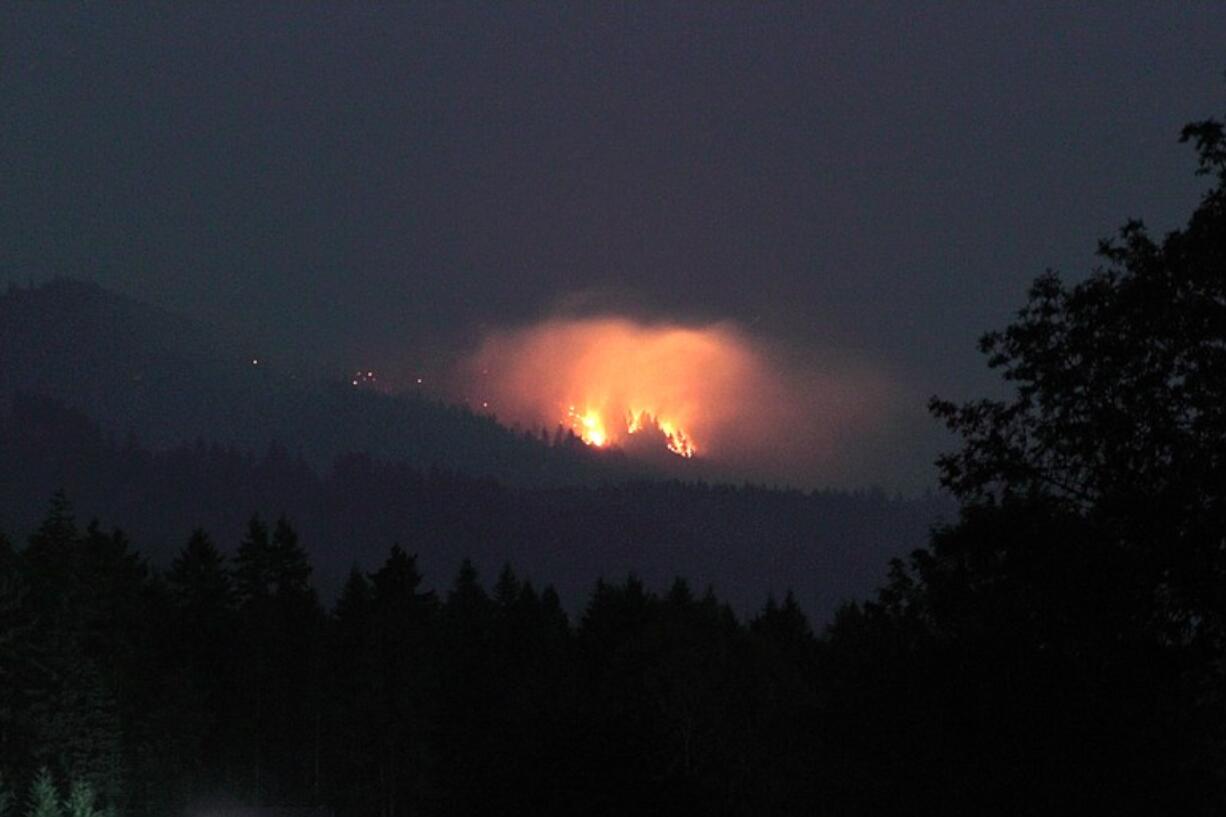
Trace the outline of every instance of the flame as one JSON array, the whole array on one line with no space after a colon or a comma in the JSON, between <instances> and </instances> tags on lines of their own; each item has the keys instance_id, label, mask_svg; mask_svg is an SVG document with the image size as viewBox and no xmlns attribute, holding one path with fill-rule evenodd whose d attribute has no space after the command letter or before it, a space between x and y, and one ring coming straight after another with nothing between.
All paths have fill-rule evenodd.
<instances>
[{"instance_id":1,"label":"flame","mask_svg":"<svg viewBox=\"0 0 1226 817\"><path fill-rule=\"evenodd\" d=\"M821 359L803 358L782 345L752 338L729 323L698 325L644 322L627 317L607 316L553 318L524 327L489 332L464 363L461 394L477 394L497 410L500 420L531 429L567 428L593 449L622 448L633 453L703 460L747 474L772 478L781 473L810 475L833 473L835 455L850 449L849 443L881 422L894 388L878 370L855 359L831 354Z\"/></svg>"},{"instance_id":2,"label":"flame","mask_svg":"<svg viewBox=\"0 0 1226 817\"><path fill-rule=\"evenodd\" d=\"M647 412L630 410L624 417L624 436L633 435L647 428L657 428L663 436L666 449L682 458L692 458L698 451L687 433L673 422L666 420L658 420ZM569 405L563 422L585 443L598 448L605 447L614 439L624 439L622 431L617 424L607 422L598 410L589 409L579 412L574 405ZM611 426L619 430L611 433Z\"/></svg>"},{"instance_id":3,"label":"flame","mask_svg":"<svg viewBox=\"0 0 1226 817\"><path fill-rule=\"evenodd\" d=\"M572 404L568 410L566 420L572 429L585 443L598 447L604 447L609 440L604 421L597 411L587 410L582 413L577 412Z\"/></svg>"},{"instance_id":4,"label":"flame","mask_svg":"<svg viewBox=\"0 0 1226 817\"><path fill-rule=\"evenodd\" d=\"M472 371L507 416L517 422L551 427L559 423L593 448L646 444L657 439L663 449L685 459L708 453L718 432L745 408L745 388L752 388L754 370L762 367L758 355L748 342L728 326L647 325L618 317L548 321L531 329L490 335L469 364Z\"/></svg>"},{"instance_id":5,"label":"flame","mask_svg":"<svg viewBox=\"0 0 1226 817\"><path fill-rule=\"evenodd\" d=\"M658 426L665 437L668 450L682 457L689 458L694 456L696 450L685 431L668 421L659 421Z\"/></svg>"}]
</instances>

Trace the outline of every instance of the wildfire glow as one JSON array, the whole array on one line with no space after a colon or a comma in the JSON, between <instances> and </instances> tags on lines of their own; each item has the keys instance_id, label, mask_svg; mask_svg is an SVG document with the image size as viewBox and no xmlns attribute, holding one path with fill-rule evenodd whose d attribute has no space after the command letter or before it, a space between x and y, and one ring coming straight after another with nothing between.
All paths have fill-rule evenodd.
<instances>
[{"instance_id":1,"label":"wildfire glow","mask_svg":"<svg viewBox=\"0 0 1226 817\"><path fill-rule=\"evenodd\" d=\"M665 449L685 459L707 451L723 427L732 422L758 381L753 374L762 368L757 351L731 328L723 326L695 327L643 325L621 317L550 321L527 330L489 336L471 362L470 370L480 373L482 387L495 397L500 410L519 423L550 427L561 423L591 447L626 446L639 434L648 439L656 432Z\"/></svg>"},{"instance_id":2,"label":"wildfire glow","mask_svg":"<svg viewBox=\"0 0 1226 817\"><path fill-rule=\"evenodd\" d=\"M465 362L456 394L472 396L484 407L496 407L498 420L527 429L567 429L593 448L619 448L636 454L701 459L748 475L835 474L837 452L849 450L849 443L882 423L893 386L878 370L848 355L799 353L791 348L754 339L730 324L691 325L642 321L620 316L552 318L530 326L489 333Z\"/></svg>"},{"instance_id":3,"label":"wildfire glow","mask_svg":"<svg viewBox=\"0 0 1226 817\"><path fill-rule=\"evenodd\" d=\"M588 444L598 447L603 447L608 441L608 435L605 429L603 420L597 412L589 410L581 414L571 405L567 412L566 422L575 433Z\"/></svg>"}]
</instances>

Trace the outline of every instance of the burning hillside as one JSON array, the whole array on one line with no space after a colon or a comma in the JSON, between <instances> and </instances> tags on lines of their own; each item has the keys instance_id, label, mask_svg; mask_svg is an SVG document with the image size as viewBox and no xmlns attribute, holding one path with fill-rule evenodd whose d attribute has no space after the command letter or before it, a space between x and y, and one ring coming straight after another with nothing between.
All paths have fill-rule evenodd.
<instances>
[{"instance_id":1,"label":"burning hillside","mask_svg":"<svg viewBox=\"0 0 1226 817\"><path fill-rule=\"evenodd\" d=\"M810 474L831 473L844 443L882 423L892 388L880 372L847 358L801 361L786 351L768 346L729 324L685 325L674 323L646 323L619 316L550 319L531 326L488 334L467 362L464 391L504 421L531 428L568 428L591 447L618 447L645 455L660 454L717 461L745 475Z\"/></svg>"},{"instance_id":2,"label":"burning hillside","mask_svg":"<svg viewBox=\"0 0 1226 817\"><path fill-rule=\"evenodd\" d=\"M718 447L721 434L734 423L760 384L762 365L759 353L733 329L720 326L695 328L670 325L643 325L620 317L552 321L523 330L488 337L471 361L484 393L500 415L523 424L568 427L585 442L595 447L622 446L643 430L658 429L668 450L686 459Z\"/></svg>"}]
</instances>

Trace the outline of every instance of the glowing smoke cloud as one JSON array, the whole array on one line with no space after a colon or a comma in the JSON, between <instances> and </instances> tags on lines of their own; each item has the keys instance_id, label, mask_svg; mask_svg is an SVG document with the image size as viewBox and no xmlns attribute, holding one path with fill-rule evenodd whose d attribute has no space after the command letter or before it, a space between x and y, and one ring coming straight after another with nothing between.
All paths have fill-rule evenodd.
<instances>
[{"instance_id":1,"label":"glowing smoke cloud","mask_svg":"<svg viewBox=\"0 0 1226 817\"><path fill-rule=\"evenodd\" d=\"M658 440L675 454L717 461L759 476L824 472L847 435L877 421L883 414L889 388L884 379L862 366L803 363L752 339L729 324L690 326L639 322L625 317L555 318L529 327L490 334L468 361L469 384L501 419L529 427L567 427L591 446L631 446L640 432L659 429Z\"/></svg>"}]
</instances>

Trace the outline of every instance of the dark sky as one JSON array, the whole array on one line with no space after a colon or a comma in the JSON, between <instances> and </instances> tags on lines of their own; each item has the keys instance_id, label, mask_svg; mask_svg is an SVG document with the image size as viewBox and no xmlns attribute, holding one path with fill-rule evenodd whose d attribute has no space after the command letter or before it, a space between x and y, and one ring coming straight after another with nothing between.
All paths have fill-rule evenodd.
<instances>
[{"instance_id":1,"label":"dark sky","mask_svg":"<svg viewBox=\"0 0 1226 817\"><path fill-rule=\"evenodd\" d=\"M1021 305L1027 282L1049 266L1076 274L1088 268L1095 241L1133 215L1168 230L1190 213L1200 189L1190 150L1175 140L1183 122L1223 113L1226 85L1226 4L773 4L405 4L400 7L290 4L6 4L0 12L0 281L74 274L257 338L270 352L325 366L439 367L488 329L535 319L577 292L677 319L728 319L803 349L838 350L874 361L914 397L888 446L897 462L869 467L861 477L909 486L942 441L922 410L928 394L967 397L989 387L973 341Z\"/></svg>"}]
</instances>

